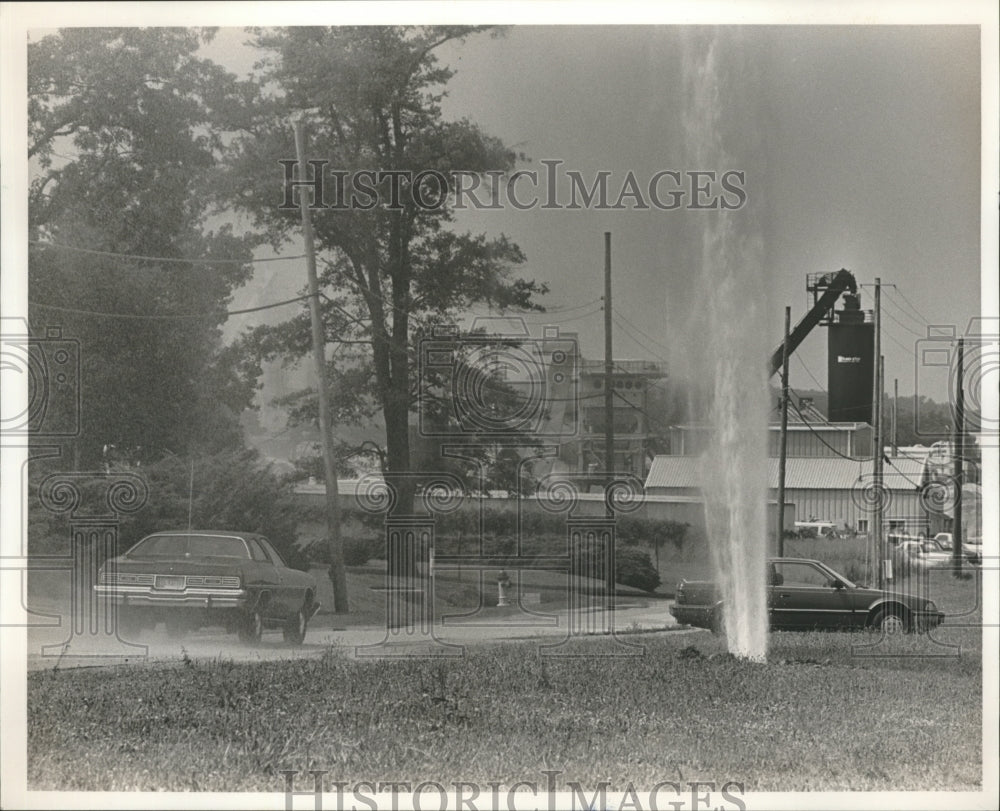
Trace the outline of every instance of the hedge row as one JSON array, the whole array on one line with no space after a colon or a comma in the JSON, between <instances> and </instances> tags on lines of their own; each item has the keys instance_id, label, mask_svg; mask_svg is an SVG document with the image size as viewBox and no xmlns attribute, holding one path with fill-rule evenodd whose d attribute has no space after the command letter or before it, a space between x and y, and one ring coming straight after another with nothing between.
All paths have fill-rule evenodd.
<instances>
[{"instance_id":1,"label":"hedge row","mask_svg":"<svg viewBox=\"0 0 1000 811\"><path fill-rule=\"evenodd\" d=\"M483 514L482 533L487 536L533 538L540 537L565 536L567 521L565 514L531 513L522 516L519 532L516 511L487 508ZM690 524L669 520L644 518L627 515L616 519L616 535L620 543L627 545L639 545L660 546L667 542L673 543L679 550L683 545ZM472 509L435 515L435 533L438 538L452 536L478 536L480 530L479 517ZM341 512L342 522L355 522L381 536L385 518L383 514L371 514L358 509L348 509ZM322 508L311 506L304 510L302 516L319 521L323 520Z\"/></svg>"},{"instance_id":2,"label":"hedge row","mask_svg":"<svg viewBox=\"0 0 1000 811\"><path fill-rule=\"evenodd\" d=\"M616 549L616 582L652 592L660 585L661 579L648 554L633 547ZM563 550L552 549L552 544L545 545L538 543L522 545L521 556L515 558L516 547L513 538L501 538L489 545L489 553L495 555L510 556L504 565L512 569L523 567L532 557L556 553ZM344 546L345 563L349 566L360 566L372 559L385 559L385 546L375 539L353 539L346 540ZM439 554L473 553L468 544L464 549L456 548L453 541L438 549ZM580 551L576 550L574 554L579 555Z\"/></svg>"}]
</instances>

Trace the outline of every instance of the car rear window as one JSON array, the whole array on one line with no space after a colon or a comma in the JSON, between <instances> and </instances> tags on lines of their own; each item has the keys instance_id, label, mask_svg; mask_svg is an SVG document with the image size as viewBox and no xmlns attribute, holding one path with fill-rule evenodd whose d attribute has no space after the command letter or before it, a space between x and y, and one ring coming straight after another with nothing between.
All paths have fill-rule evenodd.
<instances>
[{"instance_id":1,"label":"car rear window","mask_svg":"<svg viewBox=\"0 0 1000 811\"><path fill-rule=\"evenodd\" d=\"M160 558L182 556L185 549L185 539L174 536L152 536L141 541L127 553L130 558Z\"/></svg>"},{"instance_id":2,"label":"car rear window","mask_svg":"<svg viewBox=\"0 0 1000 811\"><path fill-rule=\"evenodd\" d=\"M192 557L202 557L200 556L246 558L248 554L246 545L241 538L214 536L191 536L188 540L187 552Z\"/></svg>"},{"instance_id":3,"label":"car rear window","mask_svg":"<svg viewBox=\"0 0 1000 811\"><path fill-rule=\"evenodd\" d=\"M129 558L167 558L204 557L249 558L246 545L241 538L227 536L193 535L159 535L146 538L134 547L127 553Z\"/></svg>"}]
</instances>

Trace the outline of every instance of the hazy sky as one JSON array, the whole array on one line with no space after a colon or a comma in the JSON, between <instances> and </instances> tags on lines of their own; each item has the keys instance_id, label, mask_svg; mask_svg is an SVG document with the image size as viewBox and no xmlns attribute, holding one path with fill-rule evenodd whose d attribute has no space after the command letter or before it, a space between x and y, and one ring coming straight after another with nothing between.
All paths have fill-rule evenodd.
<instances>
[{"instance_id":1,"label":"hazy sky","mask_svg":"<svg viewBox=\"0 0 1000 811\"><path fill-rule=\"evenodd\" d=\"M964 326L980 309L980 32L973 26L758 26L722 31L717 65L722 128L733 153L726 165L693 166L683 122L692 105L683 85L683 56L704 47L713 32L675 26L512 26L501 39L480 35L440 54L456 70L444 107L450 117L467 117L531 158L524 168L546 171L540 160L560 160L591 183L600 169L610 171L609 188L617 192L629 170L644 184L657 170L745 170L746 212L763 240L764 290L770 318L760 326L778 344L784 305L792 306L793 324L806 312L805 274L850 269L862 284L896 284L883 292L887 391L898 376L902 395L914 391L914 345L930 323ZM514 238L529 257L524 274L550 284L549 305L558 310L591 302L603 293L603 231L613 232L615 355L663 359L674 367L690 341L699 339L694 281L700 269L701 211L466 211L457 226ZM602 315L593 305L575 311L528 319L579 331L584 352L597 358L603 350ZM247 37L239 30L223 30L209 52L241 73L253 59L239 44ZM825 386L825 336L817 330L798 351L806 367ZM792 387L816 387L801 364L792 361ZM937 400L946 396L941 383L922 371L919 381ZM863 307L872 307L872 288L864 288Z\"/></svg>"},{"instance_id":2,"label":"hazy sky","mask_svg":"<svg viewBox=\"0 0 1000 811\"><path fill-rule=\"evenodd\" d=\"M742 232L760 237L764 282L747 293L764 299L767 315L759 326L773 346L780 340L783 306L792 305L793 324L806 310L805 274L849 269L867 286L878 276L888 285L883 294L887 391L898 376L901 394L912 394L915 380L936 400L947 397L943 380L915 370L914 346L930 324L953 324L961 332L981 305L980 31L975 25L779 26L729 26L717 31L674 25L604 25L510 26L503 37L477 36L440 54L456 71L444 106L447 116L469 118L533 159L522 167L544 171L541 160L559 160L591 182L599 171L608 171L613 196L630 170L642 185L659 170L745 171L746 207L729 215ZM464 213L456 226L513 238L528 256L523 274L549 283L551 315L528 319L579 331L584 354L598 358L603 350L602 316L596 303L560 314L554 311L591 303L603 293L603 231L613 232L615 355L665 360L672 374L681 375L690 342L701 340L697 281L703 277L700 242L706 211L506 210ZM137 4L143 13L97 19L86 7L71 8L58 24L217 24L221 13L231 25L263 22L248 15L267 11L270 23L341 22L340 4L319 6L323 13L282 16L272 4L182 6L186 13L169 16L165 6ZM726 153L698 166L687 120L695 106L683 75L713 37L718 40L714 86ZM825 335L817 331L806 341L791 364L792 387L816 387L802 364L825 386ZM255 60L241 28L223 27L206 53L240 74ZM258 299L269 276L272 290L298 290L305 273L295 263L260 265L260 284L238 293L235 306ZM625 3L621 19L645 19ZM871 287L863 288L863 307L872 307ZM251 322L232 319L230 335ZM393 3L390 8L412 13L417 6ZM54 20L41 9L38 19L50 27ZM955 15L976 5L957 3Z\"/></svg>"}]
</instances>

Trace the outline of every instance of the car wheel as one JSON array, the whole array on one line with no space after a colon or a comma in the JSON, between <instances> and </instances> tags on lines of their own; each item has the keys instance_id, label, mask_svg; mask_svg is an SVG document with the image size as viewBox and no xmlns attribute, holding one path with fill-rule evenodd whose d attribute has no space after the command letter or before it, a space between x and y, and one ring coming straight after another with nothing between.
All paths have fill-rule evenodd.
<instances>
[{"instance_id":1,"label":"car wheel","mask_svg":"<svg viewBox=\"0 0 1000 811\"><path fill-rule=\"evenodd\" d=\"M888 608L878 612L873 621L872 627L887 636L894 636L909 632L909 624L899 609Z\"/></svg>"},{"instance_id":2,"label":"car wheel","mask_svg":"<svg viewBox=\"0 0 1000 811\"><path fill-rule=\"evenodd\" d=\"M256 643L260 641L262 637L263 627L263 617L261 613L257 608L245 615L239 629L239 637L241 641L249 643Z\"/></svg>"},{"instance_id":3,"label":"car wheel","mask_svg":"<svg viewBox=\"0 0 1000 811\"><path fill-rule=\"evenodd\" d=\"M300 645L303 643L309 618L309 614L305 605L302 605L294 616L290 617L286 622L283 628L283 635L286 642L296 645Z\"/></svg>"}]
</instances>

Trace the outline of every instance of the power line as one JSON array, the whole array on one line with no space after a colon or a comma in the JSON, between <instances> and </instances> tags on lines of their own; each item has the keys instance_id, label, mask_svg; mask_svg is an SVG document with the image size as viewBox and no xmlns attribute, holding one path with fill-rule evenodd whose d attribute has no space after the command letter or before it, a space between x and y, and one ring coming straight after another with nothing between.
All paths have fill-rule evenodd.
<instances>
[{"instance_id":1,"label":"power line","mask_svg":"<svg viewBox=\"0 0 1000 811\"><path fill-rule=\"evenodd\" d=\"M845 459L856 462L863 462L870 461L875 457L858 458L846 455L826 441L815 429L796 404L790 398L789 402L802 420L802 422L818 440L837 455ZM801 396L797 393L790 389L797 396ZM828 426L832 424L824 420Z\"/></svg>"},{"instance_id":2,"label":"power line","mask_svg":"<svg viewBox=\"0 0 1000 811\"><path fill-rule=\"evenodd\" d=\"M896 470L897 474L906 480L918 490L923 486L911 479L899 469L892 460L891 457L883 456L884 459Z\"/></svg>"},{"instance_id":3,"label":"power line","mask_svg":"<svg viewBox=\"0 0 1000 811\"><path fill-rule=\"evenodd\" d=\"M822 392L828 396L828 393L799 355L793 355L815 384L819 389Z\"/></svg>"},{"instance_id":4,"label":"power line","mask_svg":"<svg viewBox=\"0 0 1000 811\"><path fill-rule=\"evenodd\" d=\"M630 331L630 329L623 324L616 321L617 326L621 329L625 336L629 338L635 345L640 347L657 360L665 364L669 363L668 359L664 357Z\"/></svg>"},{"instance_id":5,"label":"power line","mask_svg":"<svg viewBox=\"0 0 1000 811\"><path fill-rule=\"evenodd\" d=\"M558 314L575 311L586 308L598 303L602 300L600 296L596 298L578 305L568 306L563 306L545 307L544 311L540 311L536 309L529 309L514 307L508 308L504 311L516 314L521 313L529 313L533 315L544 315L548 313ZM491 317L505 318L504 314L497 316L486 316Z\"/></svg>"},{"instance_id":6,"label":"power line","mask_svg":"<svg viewBox=\"0 0 1000 811\"><path fill-rule=\"evenodd\" d=\"M626 397L616 390L612 388L612 393L628 405L632 409L638 411L644 415L647 419L656 424L658 428L662 430L665 428L669 431L669 426L664 426L655 418L651 415L643 408L630 402Z\"/></svg>"},{"instance_id":7,"label":"power line","mask_svg":"<svg viewBox=\"0 0 1000 811\"><path fill-rule=\"evenodd\" d=\"M912 313L906 310L900 305L900 312L917 323L923 325L928 325L932 321L922 314L908 298L897 284L888 283L882 282L882 288L890 288L897 293L909 308ZM873 287L874 285L868 284L864 284L860 287ZM927 337L917 333L917 337Z\"/></svg>"},{"instance_id":8,"label":"power line","mask_svg":"<svg viewBox=\"0 0 1000 811\"><path fill-rule=\"evenodd\" d=\"M657 388L668 394L670 393L666 387L656 382L656 379L652 378L648 378L645 385ZM624 374L636 374L633 371L621 366L617 363L613 362L613 367Z\"/></svg>"},{"instance_id":9,"label":"power line","mask_svg":"<svg viewBox=\"0 0 1000 811\"><path fill-rule=\"evenodd\" d=\"M618 324L626 338L630 338L630 341L647 352L651 352L650 348L642 341L630 333L622 324ZM655 356L659 360L663 361L665 359Z\"/></svg>"},{"instance_id":10,"label":"power line","mask_svg":"<svg viewBox=\"0 0 1000 811\"><path fill-rule=\"evenodd\" d=\"M903 299L909 306L915 314L919 316L923 324L930 324L930 319L927 319L912 303L905 295L899 287L895 285L891 285L894 289Z\"/></svg>"},{"instance_id":11,"label":"power line","mask_svg":"<svg viewBox=\"0 0 1000 811\"><path fill-rule=\"evenodd\" d=\"M310 296L304 295L292 299L256 307L229 311L180 314L146 314L114 313L94 311L63 307L29 300L29 305L66 313L87 316L130 319L149 320L180 319L216 318L222 316L230 316L267 310L305 300Z\"/></svg>"},{"instance_id":12,"label":"power line","mask_svg":"<svg viewBox=\"0 0 1000 811\"><path fill-rule=\"evenodd\" d=\"M602 301L601 297L597 297L597 298L579 305L563 307L546 308L545 313L559 313L570 312L588 307ZM538 312L531 310L516 310L519 312Z\"/></svg>"},{"instance_id":13,"label":"power line","mask_svg":"<svg viewBox=\"0 0 1000 811\"><path fill-rule=\"evenodd\" d=\"M923 463L927 463L927 457L922 458L911 454L904 451L897 446L896 449L896 454L907 458L911 460Z\"/></svg>"},{"instance_id":14,"label":"power line","mask_svg":"<svg viewBox=\"0 0 1000 811\"><path fill-rule=\"evenodd\" d=\"M918 338L925 338L926 336L914 330L898 319L894 317L890 311L883 307L882 312L903 329Z\"/></svg>"},{"instance_id":15,"label":"power line","mask_svg":"<svg viewBox=\"0 0 1000 811\"><path fill-rule=\"evenodd\" d=\"M590 311L571 318L546 320L542 321L525 321L526 324L533 326L543 326L553 324L567 323L580 320L596 313L600 311L600 308L596 308ZM531 340L531 338L525 335L525 340Z\"/></svg>"},{"instance_id":16,"label":"power line","mask_svg":"<svg viewBox=\"0 0 1000 811\"><path fill-rule=\"evenodd\" d=\"M896 299L894 294L890 293L893 303L899 306L899 312L920 326L926 326L926 321L918 317L908 310L904 309L900 301ZM886 286L887 290L891 288L898 292L899 292L895 285Z\"/></svg>"},{"instance_id":17,"label":"power line","mask_svg":"<svg viewBox=\"0 0 1000 811\"><path fill-rule=\"evenodd\" d=\"M613 311L612 315L617 318L626 323L639 333L658 346L666 351L670 352L670 347L650 335L643 330L618 311Z\"/></svg>"},{"instance_id":18,"label":"power line","mask_svg":"<svg viewBox=\"0 0 1000 811\"><path fill-rule=\"evenodd\" d=\"M903 343L886 330L883 330L883 336L887 337L892 341L900 348L905 352L912 354L916 350L915 346L908 347Z\"/></svg>"},{"instance_id":19,"label":"power line","mask_svg":"<svg viewBox=\"0 0 1000 811\"><path fill-rule=\"evenodd\" d=\"M28 240L29 244L47 248L51 248L92 255L156 262L187 264L203 264L210 265L227 264L242 265L278 261L289 261L305 258L305 254L300 255L263 258L253 258L244 260L234 259L183 258L151 256L104 251L89 249L44 240Z\"/></svg>"},{"instance_id":20,"label":"power line","mask_svg":"<svg viewBox=\"0 0 1000 811\"><path fill-rule=\"evenodd\" d=\"M635 336L625 324L617 320L616 314L612 313L613 318L622 330L631 340L651 354L652 356L665 363L668 363L668 360L655 351L640 339Z\"/></svg>"}]
</instances>

